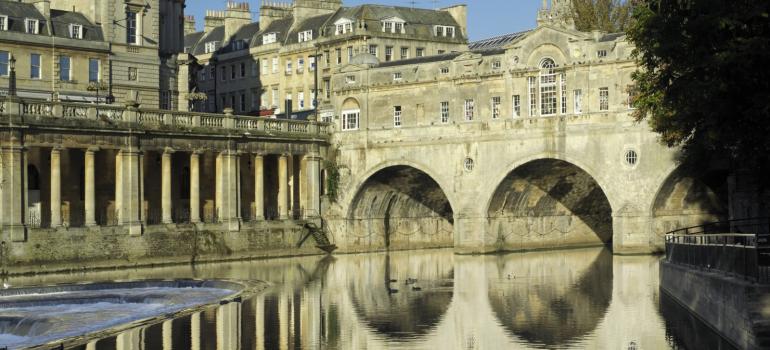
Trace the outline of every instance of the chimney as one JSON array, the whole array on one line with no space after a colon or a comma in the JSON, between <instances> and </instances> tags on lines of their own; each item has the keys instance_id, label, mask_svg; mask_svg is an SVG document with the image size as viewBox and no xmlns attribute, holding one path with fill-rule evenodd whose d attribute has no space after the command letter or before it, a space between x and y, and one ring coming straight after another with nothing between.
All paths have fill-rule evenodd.
<instances>
[{"instance_id":1,"label":"chimney","mask_svg":"<svg viewBox=\"0 0 770 350\"><path fill-rule=\"evenodd\" d=\"M227 5L227 9L225 13L224 26L225 24L225 40L228 40L232 36L243 26L248 24L252 21L249 3L247 2L240 3L236 2L228 1Z\"/></svg>"},{"instance_id":2,"label":"chimney","mask_svg":"<svg viewBox=\"0 0 770 350\"><path fill-rule=\"evenodd\" d=\"M206 10L206 15L204 19L204 31L208 33L215 28L221 26L225 24L225 11Z\"/></svg>"},{"instance_id":3,"label":"chimney","mask_svg":"<svg viewBox=\"0 0 770 350\"><path fill-rule=\"evenodd\" d=\"M301 23L304 19L324 14L328 14L336 12L340 8L342 7L342 0L294 0L293 7L293 15L296 23Z\"/></svg>"},{"instance_id":4,"label":"chimney","mask_svg":"<svg viewBox=\"0 0 770 350\"><path fill-rule=\"evenodd\" d=\"M468 38L467 27L467 6L463 4L459 4L461 5L457 5L441 9L441 11L445 11L449 13L455 20L459 24L460 28L460 32L464 38Z\"/></svg>"},{"instance_id":5,"label":"chimney","mask_svg":"<svg viewBox=\"0 0 770 350\"><path fill-rule=\"evenodd\" d=\"M50 0L33 0L28 3L32 3L35 7L45 18L50 20L50 13L51 5Z\"/></svg>"},{"instance_id":6,"label":"chimney","mask_svg":"<svg viewBox=\"0 0 770 350\"><path fill-rule=\"evenodd\" d=\"M288 17L292 15L292 3L283 3L263 0L259 10L260 15L259 20L260 24L260 28L267 28L273 21L281 19Z\"/></svg>"},{"instance_id":7,"label":"chimney","mask_svg":"<svg viewBox=\"0 0 770 350\"><path fill-rule=\"evenodd\" d=\"M195 17L191 15L186 15L184 18L184 35L186 35L197 32L196 27Z\"/></svg>"}]
</instances>

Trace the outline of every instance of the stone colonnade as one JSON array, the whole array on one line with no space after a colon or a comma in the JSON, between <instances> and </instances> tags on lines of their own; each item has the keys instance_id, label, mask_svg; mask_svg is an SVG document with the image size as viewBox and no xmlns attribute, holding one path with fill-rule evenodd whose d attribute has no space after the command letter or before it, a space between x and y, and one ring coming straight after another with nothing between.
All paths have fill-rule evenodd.
<instances>
[{"instance_id":1,"label":"stone colonnade","mask_svg":"<svg viewBox=\"0 0 770 350\"><path fill-rule=\"evenodd\" d=\"M25 241L28 228L74 226L124 226L131 235L141 235L145 225L185 223L222 223L230 231L238 231L246 216L249 221L303 219L320 217L320 155L316 150L302 155L236 151L234 146L224 150L180 151L167 147L157 150L138 148L138 139L128 136L121 148L90 147L86 148L42 147L24 147L19 134L11 133L11 142L3 143L0 154L0 225L12 241ZM37 203L38 214L30 216ZM242 204L242 198L249 198L248 202ZM159 208L159 218L153 218Z\"/></svg>"}]
</instances>

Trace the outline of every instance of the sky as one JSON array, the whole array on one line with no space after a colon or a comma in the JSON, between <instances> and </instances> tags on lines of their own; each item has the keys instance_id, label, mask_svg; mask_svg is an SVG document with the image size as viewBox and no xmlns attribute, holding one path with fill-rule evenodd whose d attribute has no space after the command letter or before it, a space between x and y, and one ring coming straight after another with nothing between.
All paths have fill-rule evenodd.
<instances>
[{"instance_id":1,"label":"sky","mask_svg":"<svg viewBox=\"0 0 770 350\"><path fill-rule=\"evenodd\" d=\"M445 7L461 3L468 5L468 27L470 40L473 41L534 28L537 10L541 1L537 0L417 0L343 0L343 6L353 6L363 4L378 4L411 7L414 1L414 7L429 8ZM187 0L186 15L195 15L197 27L202 30L205 10L223 10L227 0ZM251 5L254 21L258 19L258 11L260 0L247 0ZM290 0L277 0L281 2L287 2ZM245 0L235 0L241 2Z\"/></svg>"}]
</instances>

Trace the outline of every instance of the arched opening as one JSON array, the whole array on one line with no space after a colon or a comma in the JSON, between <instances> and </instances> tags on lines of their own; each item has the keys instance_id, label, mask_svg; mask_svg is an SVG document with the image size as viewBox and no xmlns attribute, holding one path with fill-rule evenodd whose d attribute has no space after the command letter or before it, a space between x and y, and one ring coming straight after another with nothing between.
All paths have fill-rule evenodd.
<instances>
[{"instance_id":1,"label":"arched opening","mask_svg":"<svg viewBox=\"0 0 770 350\"><path fill-rule=\"evenodd\" d=\"M40 227L42 222L42 207L41 198L40 175L36 166L30 164L27 167L27 198L28 202L27 219L28 224L33 227Z\"/></svg>"},{"instance_id":2,"label":"arched opening","mask_svg":"<svg viewBox=\"0 0 770 350\"><path fill-rule=\"evenodd\" d=\"M681 169L676 169L664 182L656 195L652 210L657 243L663 245L663 235L667 232L681 228L699 225L710 222L726 220L728 215L728 204L727 171L709 171L697 176L692 175Z\"/></svg>"},{"instance_id":3,"label":"arched opening","mask_svg":"<svg viewBox=\"0 0 770 350\"><path fill-rule=\"evenodd\" d=\"M558 348L569 347L574 342L592 333L604 318L612 300L613 278L613 258L609 249L577 249L557 252L541 252L505 255L495 258L495 264L490 267L493 273L488 296L493 313L502 326L510 333L525 340L533 346L539 348ZM527 282L516 282L523 279ZM538 276L532 279L533 274Z\"/></svg>"},{"instance_id":4,"label":"arched opening","mask_svg":"<svg viewBox=\"0 0 770 350\"><path fill-rule=\"evenodd\" d=\"M612 239L612 211L609 201L597 182L584 170L568 162L554 159L541 159L529 162L513 170L501 183L493 194L488 211L488 232L497 236L498 249L525 249L609 245Z\"/></svg>"},{"instance_id":5,"label":"arched opening","mask_svg":"<svg viewBox=\"0 0 770 350\"><path fill-rule=\"evenodd\" d=\"M360 117L361 111L360 106L357 100L353 98L348 98L343 102L342 107L340 114L341 118L341 130L356 130L360 128Z\"/></svg>"},{"instance_id":6,"label":"arched opening","mask_svg":"<svg viewBox=\"0 0 770 350\"><path fill-rule=\"evenodd\" d=\"M362 186L351 204L347 222L347 234L351 236L351 243L355 245L364 245L375 248L397 249L435 247L448 247L453 245L453 210L447 197L436 181L424 172L410 166L393 166L381 170L372 175Z\"/></svg>"}]
</instances>

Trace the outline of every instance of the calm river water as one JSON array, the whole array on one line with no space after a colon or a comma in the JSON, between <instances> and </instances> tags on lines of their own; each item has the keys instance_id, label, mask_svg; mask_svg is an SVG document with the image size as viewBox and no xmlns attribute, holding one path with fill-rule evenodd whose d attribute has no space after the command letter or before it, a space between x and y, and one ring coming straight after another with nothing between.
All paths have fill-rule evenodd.
<instances>
[{"instance_id":1,"label":"calm river water","mask_svg":"<svg viewBox=\"0 0 770 350\"><path fill-rule=\"evenodd\" d=\"M469 349L730 349L725 342L659 291L658 256L614 256L607 250L599 248L485 256L458 256L447 250L438 250L278 259L242 262L12 278L5 282L15 286L90 281L180 278L254 280L269 281L273 286L260 295L162 323L132 330L120 335L94 341L82 348L95 349Z\"/></svg>"}]
</instances>

